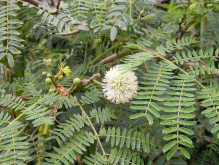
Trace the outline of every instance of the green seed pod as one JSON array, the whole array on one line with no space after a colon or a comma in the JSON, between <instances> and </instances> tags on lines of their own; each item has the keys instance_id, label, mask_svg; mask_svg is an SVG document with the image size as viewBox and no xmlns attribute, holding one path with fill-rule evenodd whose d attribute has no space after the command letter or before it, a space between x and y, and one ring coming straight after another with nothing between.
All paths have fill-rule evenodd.
<instances>
[{"instance_id":1,"label":"green seed pod","mask_svg":"<svg viewBox=\"0 0 219 165\"><path fill-rule=\"evenodd\" d=\"M56 76L55 74L54 79L56 79L57 81L58 77L57 74Z\"/></svg>"},{"instance_id":2,"label":"green seed pod","mask_svg":"<svg viewBox=\"0 0 219 165\"><path fill-rule=\"evenodd\" d=\"M49 93L53 93L54 91L51 87L49 90Z\"/></svg>"},{"instance_id":3,"label":"green seed pod","mask_svg":"<svg viewBox=\"0 0 219 165\"><path fill-rule=\"evenodd\" d=\"M52 76L52 74L48 73L47 76L49 78L53 77Z\"/></svg>"},{"instance_id":4,"label":"green seed pod","mask_svg":"<svg viewBox=\"0 0 219 165\"><path fill-rule=\"evenodd\" d=\"M64 79L64 77L65 76L62 75L58 76L58 80L60 80L60 81Z\"/></svg>"},{"instance_id":5,"label":"green seed pod","mask_svg":"<svg viewBox=\"0 0 219 165\"><path fill-rule=\"evenodd\" d=\"M130 40L127 38L126 38L122 41L127 42Z\"/></svg>"},{"instance_id":6,"label":"green seed pod","mask_svg":"<svg viewBox=\"0 0 219 165\"><path fill-rule=\"evenodd\" d=\"M51 78L46 78L45 81L46 84L51 84L52 82Z\"/></svg>"},{"instance_id":7,"label":"green seed pod","mask_svg":"<svg viewBox=\"0 0 219 165\"><path fill-rule=\"evenodd\" d=\"M102 40L101 39L97 39L95 42L98 44L102 44Z\"/></svg>"},{"instance_id":8,"label":"green seed pod","mask_svg":"<svg viewBox=\"0 0 219 165\"><path fill-rule=\"evenodd\" d=\"M75 85L79 85L81 82L82 81L78 78L74 78L73 81L74 86Z\"/></svg>"},{"instance_id":9,"label":"green seed pod","mask_svg":"<svg viewBox=\"0 0 219 165\"><path fill-rule=\"evenodd\" d=\"M45 71L41 73L43 74L41 75L46 76L47 74L47 72Z\"/></svg>"}]
</instances>

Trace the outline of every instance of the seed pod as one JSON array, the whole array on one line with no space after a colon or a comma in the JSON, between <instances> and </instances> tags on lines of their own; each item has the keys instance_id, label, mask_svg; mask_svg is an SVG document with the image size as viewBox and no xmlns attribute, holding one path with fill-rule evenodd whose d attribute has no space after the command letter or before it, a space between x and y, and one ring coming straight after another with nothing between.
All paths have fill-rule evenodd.
<instances>
[{"instance_id":1,"label":"seed pod","mask_svg":"<svg viewBox=\"0 0 219 165\"><path fill-rule=\"evenodd\" d=\"M43 74L41 75L46 76L47 74L47 72L45 71L41 73Z\"/></svg>"},{"instance_id":2,"label":"seed pod","mask_svg":"<svg viewBox=\"0 0 219 165\"><path fill-rule=\"evenodd\" d=\"M51 78L46 78L45 81L46 84L51 84L52 82Z\"/></svg>"},{"instance_id":3,"label":"seed pod","mask_svg":"<svg viewBox=\"0 0 219 165\"><path fill-rule=\"evenodd\" d=\"M81 82L82 81L78 78L74 78L73 81L74 86L75 85L79 85Z\"/></svg>"},{"instance_id":4,"label":"seed pod","mask_svg":"<svg viewBox=\"0 0 219 165\"><path fill-rule=\"evenodd\" d=\"M49 78L53 77L52 76L52 74L48 73L47 76Z\"/></svg>"},{"instance_id":5,"label":"seed pod","mask_svg":"<svg viewBox=\"0 0 219 165\"><path fill-rule=\"evenodd\" d=\"M60 81L64 79L64 77L65 76L61 75L59 76L58 77L59 82Z\"/></svg>"}]
</instances>

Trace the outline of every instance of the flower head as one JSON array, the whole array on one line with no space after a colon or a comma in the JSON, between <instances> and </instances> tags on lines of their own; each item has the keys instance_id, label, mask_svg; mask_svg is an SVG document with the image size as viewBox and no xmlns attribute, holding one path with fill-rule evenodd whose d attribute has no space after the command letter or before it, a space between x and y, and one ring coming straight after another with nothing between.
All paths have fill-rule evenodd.
<instances>
[{"instance_id":1,"label":"flower head","mask_svg":"<svg viewBox=\"0 0 219 165\"><path fill-rule=\"evenodd\" d=\"M50 66L52 61L51 59L43 59L43 63L48 66Z\"/></svg>"},{"instance_id":2,"label":"flower head","mask_svg":"<svg viewBox=\"0 0 219 165\"><path fill-rule=\"evenodd\" d=\"M119 70L118 66L116 66L107 71L103 80L104 83L103 88L104 95L106 96L108 100L117 104L128 102L131 100L136 93L138 88L138 85L137 78L134 72L132 71L126 72L128 73L123 73L120 71Z\"/></svg>"}]
</instances>

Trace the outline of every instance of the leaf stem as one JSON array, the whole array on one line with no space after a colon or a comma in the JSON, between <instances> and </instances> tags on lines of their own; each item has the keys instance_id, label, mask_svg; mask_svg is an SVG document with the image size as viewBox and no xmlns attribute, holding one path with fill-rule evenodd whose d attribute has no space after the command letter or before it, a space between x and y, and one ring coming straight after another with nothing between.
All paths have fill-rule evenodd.
<instances>
[{"instance_id":1,"label":"leaf stem","mask_svg":"<svg viewBox=\"0 0 219 165\"><path fill-rule=\"evenodd\" d=\"M98 81L94 80L93 79L93 83L97 85L103 86L104 84Z\"/></svg>"},{"instance_id":2,"label":"leaf stem","mask_svg":"<svg viewBox=\"0 0 219 165\"><path fill-rule=\"evenodd\" d=\"M96 130L93 125L92 122L91 122L89 117L83 108L79 103L78 105L80 108L82 112L86 117L95 135L99 144L103 154L107 161L107 164L110 165L106 156L106 153L99 138L99 136L97 132L96 131Z\"/></svg>"},{"instance_id":3,"label":"leaf stem","mask_svg":"<svg viewBox=\"0 0 219 165\"><path fill-rule=\"evenodd\" d=\"M24 114L25 116L25 111L23 112L15 119L11 122L10 122L8 126L12 125L12 124L22 117Z\"/></svg>"}]
</instances>

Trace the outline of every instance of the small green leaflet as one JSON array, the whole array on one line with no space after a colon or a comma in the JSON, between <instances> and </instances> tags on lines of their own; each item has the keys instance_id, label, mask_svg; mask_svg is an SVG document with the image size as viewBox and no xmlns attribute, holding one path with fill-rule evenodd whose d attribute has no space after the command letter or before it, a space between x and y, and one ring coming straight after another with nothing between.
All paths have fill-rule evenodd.
<instances>
[{"instance_id":1,"label":"small green leaflet","mask_svg":"<svg viewBox=\"0 0 219 165\"><path fill-rule=\"evenodd\" d=\"M114 41L116 37L117 33L117 28L116 27L112 27L110 33L110 37L111 41Z\"/></svg>"},{"instance_id":2,"label":"small green leaflet","mask_svg":"<svg viewBox=\"0 0 219 165\"><path fill-rule=\"evenodd\" d=\"M145 116L145 113L136 113L138 114L134 114L130 116L130 119L134 119L139 118Z\"/></svg>"},{"instance_id":3,"label":"small green leaflet","mask_svg":"<svg viewBox=\"0 0 219 165\"><path fill-rule=\"evenodd\" d=\"M172 147L176 145L177 141L175 140L170 142L164 146L163 151L164 153L171 149Z\"/></svg>"}]
</instances>

